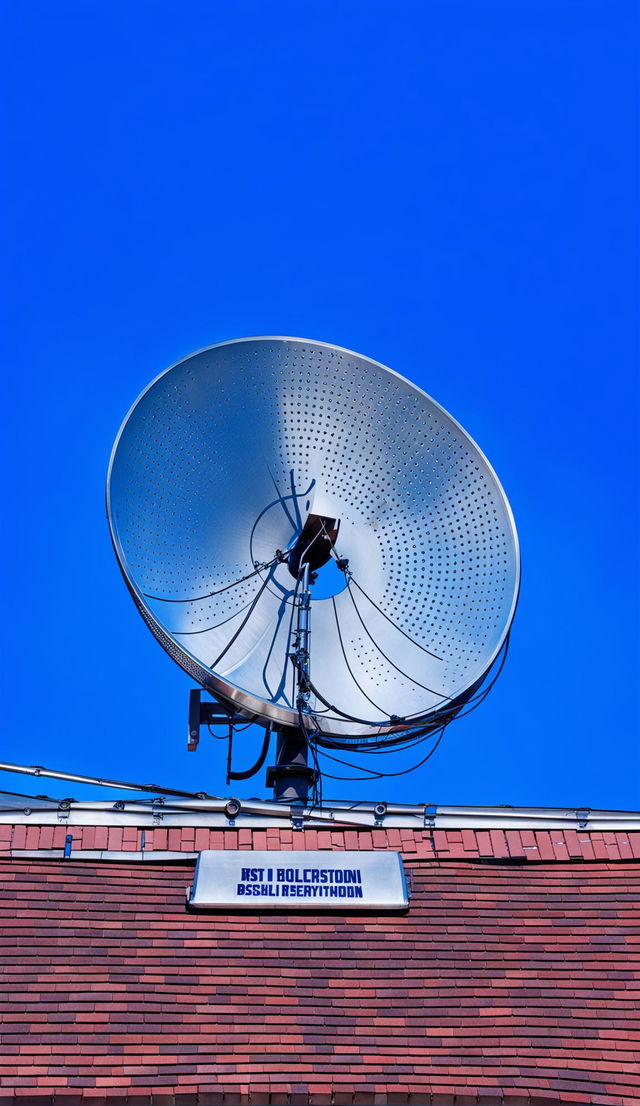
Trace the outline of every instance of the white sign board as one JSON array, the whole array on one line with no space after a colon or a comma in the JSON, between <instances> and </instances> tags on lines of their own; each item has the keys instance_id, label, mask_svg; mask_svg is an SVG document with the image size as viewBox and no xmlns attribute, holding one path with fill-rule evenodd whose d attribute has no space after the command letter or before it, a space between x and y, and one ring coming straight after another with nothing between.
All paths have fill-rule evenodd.
<instances>
[{"instance_id":1,"label":"white sign board","mask_svg":"<svg viewBox=\"0 0 640 1106\"><path fill-rule=\"evenodd\" d=\"M233 908L256 910L274 909L283 911L302 910L402 910L409 905L401 854L388 851L259 851L207 850L200 852L188 904L197 909Z\"/></svg>"}]
</instances>

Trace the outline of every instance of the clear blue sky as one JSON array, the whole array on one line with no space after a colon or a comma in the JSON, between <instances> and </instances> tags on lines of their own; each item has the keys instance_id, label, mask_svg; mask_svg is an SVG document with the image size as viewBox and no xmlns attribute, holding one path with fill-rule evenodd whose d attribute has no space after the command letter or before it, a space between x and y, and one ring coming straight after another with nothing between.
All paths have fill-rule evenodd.
<instances>
[{"instance_id":1,"label":"clear blue sky","mask_svg":"<svg viewBox=\"0 0 640 1106\"><path fill-rule=\"evenodd\" d=\"M637 3L507 2L164 2L160 0L5 0L3 78L6 105L3 145L9 164L5 203L8 258L5 270L3 503L9 522L2 548L5 640L2 759L225 793L222 746L208 741L195 756L185 752L188 679L158 647L133 607L112 554L104 512L104 480L112 441L131 402L151 378L177 358L214 341L250 334L295 334L336 343L376 358L417 382L461 422L491 459L512 502L523 548L523 586L506 671L482 708L453 726L431 762L412 775L376 784L326 784L327 795L472 804L640 806L638 746L638 414L636 349L638 168L636 60ZM82 788L26 782L0 772L0 788L81 795ZM238 795L266 794L262 776L232 789ZM239 768L255 756L256 738L237 750Z\"/></svg>"}]
</instances>

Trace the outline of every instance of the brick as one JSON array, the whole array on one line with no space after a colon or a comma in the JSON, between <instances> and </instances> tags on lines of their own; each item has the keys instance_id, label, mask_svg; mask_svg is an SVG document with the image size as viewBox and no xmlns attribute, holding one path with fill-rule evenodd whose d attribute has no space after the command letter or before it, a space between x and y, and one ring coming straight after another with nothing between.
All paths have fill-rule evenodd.
<instances>
[{"instance_id":1,"label":"brick","mask_svg":"<svg viewBox=\"0 0 640 1106\"><path fill-rule=\"evenodd\" d=\"M209 847L209 830L204 827L198 827L195 829L194 840L194 850L197 851L207 850Z\"/></svg>"},{"instance_id":2,"label":"brick","mask_svg":"<svg viewBox=\"0 0 640 1106\"><path fill-rule=\"evenodd\" d=\"M567 829L563 831L562 836L567 849L568 855L573 858L578 858L583 856L583 850L580 842L578 833L572 829Z\"/></svg>"},{"instance_id":3,"label":"brick","mask_svg":"<svg viewBox=\"0 0 640 1106\"><path fill-rule=\"evenodd\" d=\"M27 829L26 825L16 825L13 829L13 834L11 843L13 849L26 849Z\"/></svg>"},{"instance_id":4,"label":"brick","mask_svg":"<svg viewBox=\"0 0 640 1106\"><path fill-rule=\"evenodd\" d=\"M539 830L534 832L538 849L539 858L546 861L556 859L556 855L552 843L549 831Z\"/></svg>"},{"instance_id":5,"label":"brick","mask_svg":"<svg viewBox=\"0 0 640 1106\"><path fill-rule=\"evenodd\" d=\"M303 830L270 826L260 831L187 827L146 831L149 849L179 838L178 849L250 847L264 841L269 849L310 846L314 841L327 848L401 848L413 881L413 893L408 914L188 914L184 904L185 889L193 877L193 863L101 863L0 859L0 973L4 987L0 1051L0 1103L37 1097L39 1106L70 1106L70 1100L102 1106L281 1106L445 1106L521 1106L599 1101L609 1106L631 1099L638 1044L637 992L640 985L640 942L633 926L640 901L639 867L630 834L597 835L584 831L437 831L438 855L432 853L429 834L421 830Z\"/></svg>"},{"instance_id":6,"label":"brick","mask_svg":"<svg viewBox=\"0 0 640 1106\"><path fill-rule=\"evenodd\" d=\"M477 855L478 855L478 847L476 835L476 831L471 829L464 829L461 834L462 838L463 851Z\"/></svg>"},{"instance_id":7,"label":"brick","mask_svg":"<svg viewBox=\"0 0 640 1106\"><path fill-rule=\"evenodd\" d=\"M609 857L618 861L621 857L617 842L618 835L612 832L604 832L602 836Z\"/></svg>"},{"instance_id":8,"label":"brick","mask_svg":"<svg viewBox=\"0 0 640 1106\"><path fill-rule=\"evenodd\" d=\"M80 839L78 846L83 849L92 850L96 848L95 840L96 838L97 827L86 826L82 827ZM41 847L45 847L41 843Z\"/></svg>"},{"instance_id":9,"label":"brick","mask_svg":"<svg viewBox=\"0 0 640 1106\"><path fill-rule=\"evenodd\" d=\"M526 854L523 843L520 831L518 830L508 829L505 834L508 852L512 858L525 858Z\"/></svg>"},{"instance_id":10,"label":"brick","mask_svg":"<svg viewBox=\"0 0 640 1106\"><path fill-rule=\"evenodd\" d=\"M115 827L109 827L107 848L112 851L121 851L123 848L123 828L117 826Z\"/></svg>"},{"instance_id":11,"label":"brick","mask_svg":"<svg viewBox=\"0 0 640 1106\"><path fill-rule=\"evenodd\" d=\"M492 855L497 858L503 858L509 856L509 851L504 830L500 829L492 829L490 832Z\"/></svg>"}]
</instances>

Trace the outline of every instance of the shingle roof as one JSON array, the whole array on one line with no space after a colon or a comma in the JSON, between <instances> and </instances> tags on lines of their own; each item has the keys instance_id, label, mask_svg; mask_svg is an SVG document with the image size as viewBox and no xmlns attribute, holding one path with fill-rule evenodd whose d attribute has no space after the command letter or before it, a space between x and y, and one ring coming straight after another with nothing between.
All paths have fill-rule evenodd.
<instances>
[{"instance_id":1,"label":"shingle roof","mask_svg":"<svg viewBox=\"0 0 640 1106\"><path fill-rule=\"evenodd\" d=\"M139 863L143 831L136 827L23 825L0 826L2 885L1 967L6 981L0 1055L0 1096L39 1101L108 1098L111 1106L122 1096L152 1096L157 1106L226 1103L357 1106L443 1103L470 1103L585 1102L629 1105L640 1101L638 982L640 975L640 833L561 830L338 830L159 828L145 829L145 863ZM401 849L412 884L411 906L406 916L189 914L184 903L197 849L223 848ZM100 859L95 850L128 853L118 864ZM55 855L72 834L71 861ZM173 863L153 861L167 850L177 854Z\"/></svg>"}]
</instances>

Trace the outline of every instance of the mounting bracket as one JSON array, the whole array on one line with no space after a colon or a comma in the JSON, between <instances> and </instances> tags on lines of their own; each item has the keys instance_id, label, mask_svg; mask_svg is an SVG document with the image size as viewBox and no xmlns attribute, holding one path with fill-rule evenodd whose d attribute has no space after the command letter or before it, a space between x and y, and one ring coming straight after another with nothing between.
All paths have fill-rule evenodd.
<instances>
[{"instance_id":1,"label":"mounting bracket","mask_svg":"<svg viewBox=\"0 0 640 1106\"><path fill-rule=\"evenodd\" d=\"M200 730L203 725L209 726L218 724L229 725L247 722L247 716L234 713L228 710L221 704L217 702L202 701L202 688L190 689L189 704L188 733L188 751L192 752L196 750L199 742Z\"/></svg>"},{"instance_id":2,"label":"mounting bracket","mask_svg":"<svg viewBox=\"0 0 640 1106\"><path fill-rule=\"evenodd\" d=\"M433 830L435 827L435 822L437 811L437 804L425 804L424 811L424 827Z\"/></svg>"}]
</instances>

